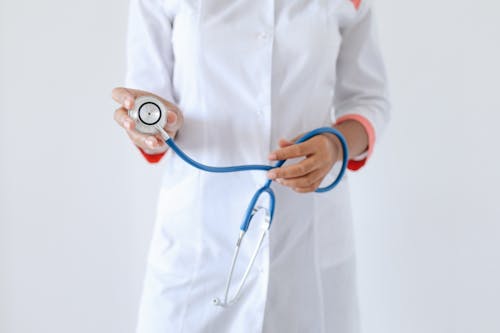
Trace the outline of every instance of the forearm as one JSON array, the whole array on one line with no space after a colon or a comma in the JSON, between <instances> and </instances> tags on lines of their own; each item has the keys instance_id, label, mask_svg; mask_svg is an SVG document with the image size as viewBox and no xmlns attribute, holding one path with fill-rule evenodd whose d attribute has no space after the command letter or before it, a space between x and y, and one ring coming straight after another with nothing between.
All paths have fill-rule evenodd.
<instances>
[{"instance_id":1,"label":"forearm","mask_svg":"<svg viewBox=\"0 0 500 333\"><path fill-rule=\"evenodd\" d=\"M346 120L334 126L337 129L342 133L347 143L349 154L348 158L350 159L359 155L367 151L369 143L369 138L364 126L359 122L355 120Z\"/></svg>"}]
</instances>

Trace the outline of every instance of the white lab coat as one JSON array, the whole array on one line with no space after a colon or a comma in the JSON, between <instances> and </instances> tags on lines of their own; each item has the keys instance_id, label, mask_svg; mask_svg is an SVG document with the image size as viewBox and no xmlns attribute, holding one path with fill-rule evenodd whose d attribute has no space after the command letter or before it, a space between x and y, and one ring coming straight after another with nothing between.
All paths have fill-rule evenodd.
<instances>
[{"instance_id":1,"label":"white lab coat","mask_svg":"<svg viewBox=\"0 0 500 333\"><path fill-rule=\"evenodd\" d=\"M356 114L369 120L378 136L387 120L388 108L384 70L374 36L372 12L368 3L363 1L359 7L349 0L226 0L132 0L129 21L127 86L152 92L178 105L184 115L185 123L175 140L189 155L206 164L220 166L254 163L268 164L267 155L276 148L279 137L289 138L318 127L331 125L339 115ZM267 180L264 172L225 174L211 174L199 171L187 165L170 151L164 158L164 177L158 204L157 218L150 250L138 323L139 333L194 332L330 332L350 333L358 331L354 252L348 186L345 178L335 190L322 194L299 194L277 184L273 185L277 200L275 219L238 303L228 309L212 305L213 297L221 297L243 214L252 195ZM248 261L261 223L255 220L247 236L234 277L236 283ZM335 169L328 180L335 176Z\"/></svg>"}]
</instances>

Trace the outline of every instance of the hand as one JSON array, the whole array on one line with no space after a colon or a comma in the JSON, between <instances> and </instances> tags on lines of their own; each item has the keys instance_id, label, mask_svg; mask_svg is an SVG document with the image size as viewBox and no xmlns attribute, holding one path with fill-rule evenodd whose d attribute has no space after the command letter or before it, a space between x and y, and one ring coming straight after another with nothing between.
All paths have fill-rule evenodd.
<instances>
[{"instance_id":1,"label":"hand","mask_svg":"<svg viewBox=\"0 0 500 333\"><path fill-rule=\"evenodd\" d=\"M150 135L141 133L135 130L135 123L133 119L128 116L128 110L133 109L135 100L137 97L144 96L153 96L159 99L168 108L167 117L167 124L164 128L167 133L173 138L174 138L178 130L182 127L183 119L181 111L173 104L159 97L147 92L119 87L112 90L112 98L122 106L114 112L114 118L117 123L125 129L132 142L148 154L157 154L164 153L168 148L160 134Z\"/></svg>"},{"instance_id":2,"label":"hand","mask_svg":"<svg viewBox=\"0 0 500 333\"><path fill-rule=\"evenodd\" d=\"M273 169L268 172L268 178L274 180L283 185L291 188L295 191L301 193L313 192L319 187L322 181L336 162L342 159L342 147L338 138L334 134L326 133L315 136L304 142L299 144L293 143L302 136L299 136L291 141L283 139L279 141L280 148L269 155L269 160L273 161L304 157L304 159L296 164L288 165Z\"/></svg>"}]
</instances>

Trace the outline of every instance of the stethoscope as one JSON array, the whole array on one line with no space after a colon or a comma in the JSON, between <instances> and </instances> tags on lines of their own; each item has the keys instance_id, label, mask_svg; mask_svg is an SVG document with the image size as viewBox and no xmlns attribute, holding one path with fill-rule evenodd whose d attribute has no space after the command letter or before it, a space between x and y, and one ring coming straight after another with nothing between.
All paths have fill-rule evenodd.
<instances>
[{"instance_id":1,"label":"stethoscope","mask_svg":"<svg viewBox=\"0 0 500 333\"><path fill-rule=\"evenodd\" d=\"M267 180L263 186L256 191L249 204L243 219L227 279L223 300L217 297L213 299L213 304L220 306L228 306L234 304L238 299L251 270L266 235L272 223L275 209L275 195L271 187L272 180ZM160 134L168 145L180 158L193 167L207 172L220 173L261 170L266 171L281 167L287 160L277 161L274 166L264 165L243 165L227 167L215 167L202 164L192 159L182 151L164 129L167 122L167 110L164 104L156 98L151 96L143 96L136 99L134 108L129 111L129 115L135 122L136 131L146 134ZM241 244L253 218L260 210L265 213L262 229L255 248L249 262L233 297L229 298L229 292ZM334 135L340 140L343 151L343 159L341 169L337 177L330 185L317 189L316 192L320 193L329 191L336 187L341 180L345 172L348 160L348 150L346 142L342 134L334 128L324 127L309 131L294 143L297 144L305 141L316 135L324 133L330 133ZM256 206L263 193L269 196L269 207Z\"/></svg>"}]
</instances>

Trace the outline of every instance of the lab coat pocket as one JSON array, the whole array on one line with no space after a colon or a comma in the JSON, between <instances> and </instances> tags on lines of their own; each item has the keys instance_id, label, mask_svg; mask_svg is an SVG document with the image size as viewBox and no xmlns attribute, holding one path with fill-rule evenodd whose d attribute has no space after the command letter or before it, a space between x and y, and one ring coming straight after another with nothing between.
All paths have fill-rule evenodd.
<instances>
[{"instance_id":1,"label":"lab coat pocket","mask_svg":"<svg viewBox=\"0 0 500 333\"><path fill-rule=\"evenodd\" d=\"M318 263L324 268L337 264L352 256L354 252L353 230L352 221L351 208L347 180L343 179L332 191L326 193L318 194L315 199L316 212L315 231L317 242Z\"/></svg>"},{"instance_id":2,"label":"lab coat pocket","mask_svg":"<svg viewBox=\"0 0 500 333\"><path fill-rule=\"evenodd\" d=\"M200 227L199 223L200 201L199 187L200 179L200 173L196 171L190 172L184 177L170 186L163 186L160 193L157 214L157 219L150 251L149 262L159 270L172 277L178 282L182 281L185 282L191 277L195 269L201 251L200 246Z\"/></svg>"}]
</instances>

